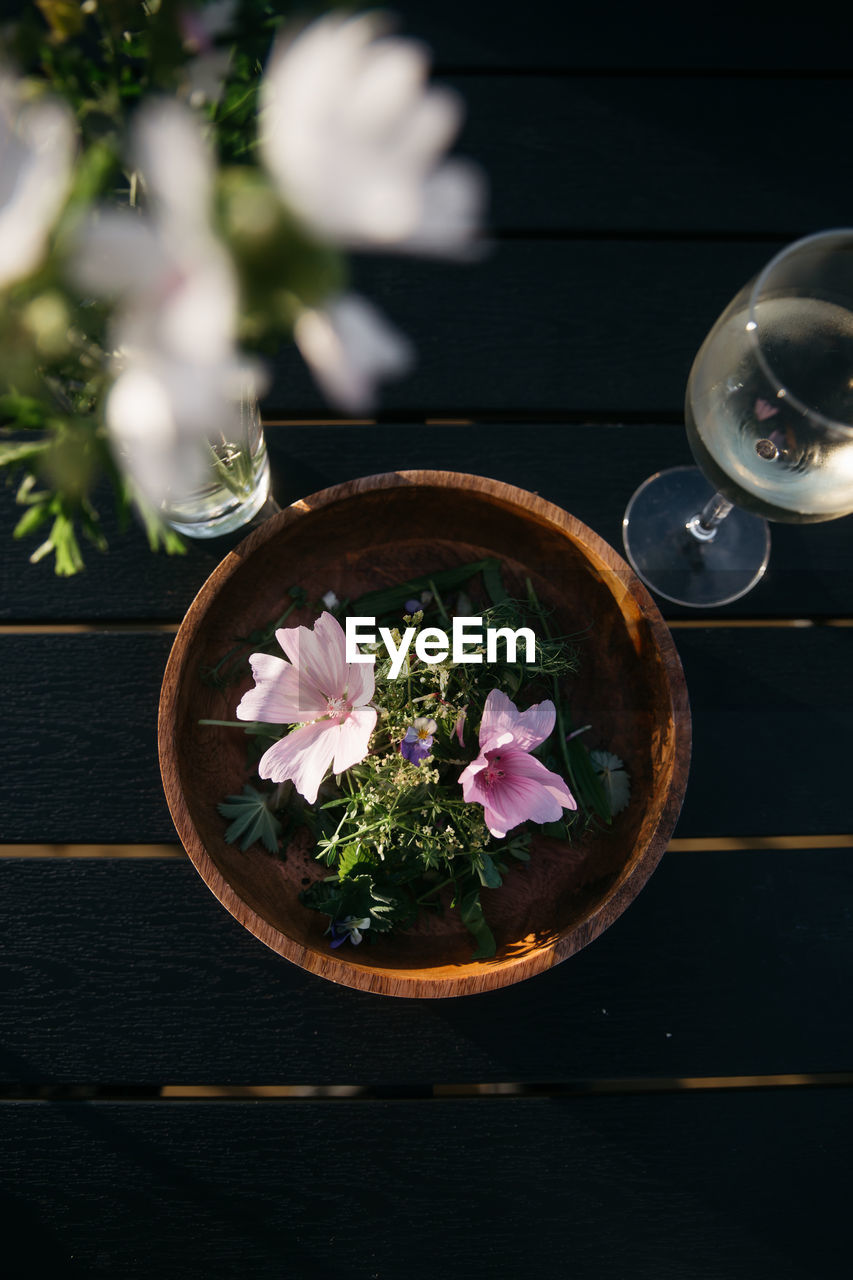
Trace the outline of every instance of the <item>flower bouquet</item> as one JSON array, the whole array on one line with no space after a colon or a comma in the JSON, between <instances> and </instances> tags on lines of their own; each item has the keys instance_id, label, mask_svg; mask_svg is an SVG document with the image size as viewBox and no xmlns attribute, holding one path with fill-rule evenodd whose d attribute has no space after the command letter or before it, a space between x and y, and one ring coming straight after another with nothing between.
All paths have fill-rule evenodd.
<instances>
[{"instance_id":1,"label":"flower bouquet","mask_svg":"<svg viewBox=\"0 0 853 1280\"><path fill-rule=\"evenodd\" d=\"M214 507L219 497L245 521L261 512L270 482L255 400L270 387L269 357L291 339L326 401L344 415L371 413L382 381L405 374L416 360L413 344L375 304L349 285L349 254L367 251L466 259L479 257L484 181L475 165L445 155L462 122L462 102L450 89L428 85L428 51L396 33L389 15L334 11L314 17L289 0L37 0L5 27L0 72L0 438L0 475L16 480L21 513L13 536L40 538L31 560L53 559L57 573L70 576L84 567L80 535L106 549L99 507L111 485L121 528L133 508L143 520L152 549L184 550L176 530L200 537L231 530Z\"/></svg>"},{"instance_id":2,"label":"flower bouquet","mask_svg":"<svg viewBox=\"0 0 853 1280\"><path fill-rule=\"evenodd\" d=\"M250 763L258 779L217 806L229 824L224 838L245 849L260 840L274 857L309 848L328 873L302 889L301 902L328 917L327 934L331 948L412 926L423 913L456 911L475 942L474 959L493 956L496 948L481 890L495 891L535 855L532 832L575 841L591 826L605 828L630 799L629 779L619 758L604 750L588 750L583 738L594 726L571 727L571 681L578 675L578 639L554 634L552 620L527 579L524 599L510 598L497 559L489 558L425 575L342 603L332 592L313 604L314 625L284 626L297 607L309 607L304 590L293 588L287 611L244 645L235 646L204 677L221 688L251 672L253 684L236 703L236 721L202 721L242 728L249 738Z\"/></svg>"}]
</instances>

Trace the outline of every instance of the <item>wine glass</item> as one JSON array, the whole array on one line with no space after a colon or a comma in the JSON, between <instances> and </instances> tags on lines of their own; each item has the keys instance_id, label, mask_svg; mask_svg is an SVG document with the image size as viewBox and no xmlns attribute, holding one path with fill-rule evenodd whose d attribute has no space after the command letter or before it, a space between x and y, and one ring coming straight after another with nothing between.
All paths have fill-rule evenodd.
<instances>
[{"instance_id":1,"label":"wine glass","mask_svg":"<svg viewBox=\"0 0 853 1280\"><path fill-rule=\"evenodd\" d=\"M698 467L678 467L650 476L631 498L622 523L627 557L640 578L659 595L678 604L699 607L727 604L746 594L759 581L768 564L770 543L768 520L803 523L829 520L853 512L853 229L838 229L811 235L784 248L736 295L709 332L693 363L687 386L685 411L688 440Z\"/></svg>"}]
</instances>

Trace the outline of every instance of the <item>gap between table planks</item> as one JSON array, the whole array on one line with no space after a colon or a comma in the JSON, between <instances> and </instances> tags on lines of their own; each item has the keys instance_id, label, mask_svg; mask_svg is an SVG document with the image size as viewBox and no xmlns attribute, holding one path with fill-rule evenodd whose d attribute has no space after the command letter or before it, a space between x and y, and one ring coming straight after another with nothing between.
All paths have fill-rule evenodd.
<instances>
[{"instance_id":1,"label":"gap between table planks","mask_svg":"<svg viewBox=\"0 0 853 1280\"><path fill-rule=\"evenodd\" d=\"M181 860L187 856L179 844L61 844L0 843L0 859L88 859L93 858ZM771 850L817 848L823 849L853 847L853 834L792 836L774 835L745 837L675 838L670 841L666 851L670 853L706 852L715 850L728 851L758 849Z\"/></svg>"}]
</instances>

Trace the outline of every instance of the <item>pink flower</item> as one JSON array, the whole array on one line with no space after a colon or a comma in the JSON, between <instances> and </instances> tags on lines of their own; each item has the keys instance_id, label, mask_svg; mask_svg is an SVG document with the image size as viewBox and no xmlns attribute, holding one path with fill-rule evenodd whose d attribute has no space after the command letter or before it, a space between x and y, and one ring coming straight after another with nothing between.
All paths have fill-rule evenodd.
<instances>
[{"instance_id":1,"label":"pink flower","mask_svg":"<svg viewBox=\"0 0 853 1280\"><path fill-rule=\"evenodd\" d=\"M768 402L762 398L757 398L754 405L754 412L756 417L759 422L764 421L778 414L779 410L778 406L773 406Z\"/></svg>"},{"instance_id":2,"label":"pink flower","mask_svg":"<svg viewBox=\"0 0 853 1280\"><path fill-rule=\"evenodd\" d=\"M492 690L486 700L479 732L480 755L459 775L465 801L483 804L486 824L491 834L501 839L512 828L529 819L539 823L555 821L561 817L563 808L577 809L576 802L562 778L528 753L542 743L553 730L556 714L554 705L549 699L521 713L508 697L498 690Z\"/></svg>"},{"instance_id":3,"label":"pink flower","mask_svg":"<svg viewBox=\"0 0 853 1280\"><path fill-rule=\"evenodd\" d=\"M241 720L300 725L267 750L259 762L259 776L279 783L289 779L310 804L316 801L319 786L331 766L337 775L367 756L370 736L378 717L375 709L366 705L374 693L373 664L346 663L344 630L332 615L324 611L311 630L303 626L277 630L276 637L289 662L275 656L258 653L250 657L255 686L243 696L235 714Z\"/></svg>"},{"instance_id":4,"label":"pink flower","mask_svg":"<svg viewBox=\"0 0 853 1280\"><path fill-rule=\"evenodd\" d=\"M456 723L454 731L460 746L464 746L463 735L465 722L467 714L467 705L460 710Z\"/></svg>"}]
</instances>

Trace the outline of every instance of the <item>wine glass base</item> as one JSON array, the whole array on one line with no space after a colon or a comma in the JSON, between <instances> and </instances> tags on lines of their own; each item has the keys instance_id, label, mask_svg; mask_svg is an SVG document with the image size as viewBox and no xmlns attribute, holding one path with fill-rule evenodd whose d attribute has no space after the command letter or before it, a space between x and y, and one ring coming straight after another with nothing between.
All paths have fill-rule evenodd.
<instances>
[{"instance_id":1,"label":"wine glass base","mask_svg":"<svg viewBox=\"0 0 853 1280\"><path fill-rule=\"evenodd\" d=\"M630 500L623 519L623 540L628 560L642 581L662 598L688 607L707 608L731 603L749 592L764 574L770 555L770 533L767 521L735 506L720 523L710 541L699 541L687 528L688 522L699 513L716 492L697 467L677 467L653 475L641 485Z\"/></svg>"}]
</instances>

